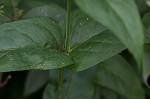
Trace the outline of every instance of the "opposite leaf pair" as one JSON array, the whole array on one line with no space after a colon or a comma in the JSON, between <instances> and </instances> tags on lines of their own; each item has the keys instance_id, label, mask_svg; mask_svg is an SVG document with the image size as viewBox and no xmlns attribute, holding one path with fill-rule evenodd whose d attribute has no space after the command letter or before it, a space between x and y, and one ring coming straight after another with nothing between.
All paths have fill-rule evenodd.
<instances>
[{"instance_id":1,"label":"opposite leaf pair","mask_svg":"<svg viewBox=\"0 0 150 99\"><path fill-rule=\"evenodd\" d=\"M101 25L94 21L86 15L84 14L80 14L83 12L79 11L73 13L74 17L71 19L76 21L72 21L71 26L72 27L71 32L69 44L70 48L69 57L67 53L62 50L64 45L64 35L60 28L60 26L54 21L49 18L36 18L19 21L4 24L0 26L0 48L1 54L0 61L1 67L0 65L0 70L4 72L9 71L27 70L34 69L39 69L44 70L49 69L60 68L71 65L70 68L76 71L80 71L95 65L119 53L126 48L121 44L121 43L110 31L106 31L106 29Z\"/></svg>"}]
</instances>

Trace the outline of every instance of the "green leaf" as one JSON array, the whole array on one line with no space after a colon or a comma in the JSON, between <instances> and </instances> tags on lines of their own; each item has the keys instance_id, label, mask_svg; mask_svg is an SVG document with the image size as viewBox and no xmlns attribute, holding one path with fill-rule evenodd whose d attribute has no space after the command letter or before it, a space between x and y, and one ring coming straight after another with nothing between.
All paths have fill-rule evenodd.
<instances>
[{"instance_id":1,"label":"green leaf","mask_svg":"<svg viewBox=\"0 0 150 99\"><path fill-rule=\"evenodd\" d=\"M111 32L105 30L108 30L103 26L98 23L81 11L76 11L72 13L71 22L71 31L69 39L69 53L75 62L75 64L68 67L75 71L81 71L96 65L97 64L119 53L125 49L125 48L123 45ZM61 26L65 26L66 25L62 25L66 22L65 21L61 23ZM65 27L62 27L63 31L64 31L65 31ZM64 33L66 32L62 32Z\"/></svg>"},{"instance_id":2,"label":"green leaf","mask_svg":"<svg viewBox=\"0 0 150 99\"><path fill-rule=\"evenodd\" d=\"M103 63L101 63L98 70L96 79L95 80L96 83L102 86L110 89L128 98L129 99L145 99L144 96L144 92L141 86L136 74L129 64L128 63L124 58L118 55L119 56L115 56L107 60Z\"/></svg>"},{"instance_id":3,"label":"green leaf","mask_svg":"<svg viewBox=\"0 0 150 99\"><path fill-rule=\"evenodd\" d=\"M69 54L72 56L75 62L76 63L68 68L70 68L75 71L81 71L93 66L94 66L99 63L119 53L125 49L125 48L122 44L111 32L107 31L103 32L91 38L87 41L85 43L81 44Z\"/></svg>"},{"instance_id":4,"label":"green leaf","mask_svg":"<svg viewBox=\"0 0 150 99\"><path fill-rule=\"evenodd\" d=\"M122 96L111 90L107 88L101 87L100 91L101 90L102 97L104 97L104 99L129 99Z\"/></svg>"},{"instance_id":5,"label":"green leaf","mask_svg":"<svg viewBox=\"0 0 150 99\"><path fill-rule=\"evenodd\" d=\"M123 43L129 50L132 53L138 64L138 69L141 70L141 66L142 54L143 50L144 36L142 26L138 12L137 8L134 2L134 0L125 0L127 1L119 0L75 0L78 6L84 11L100 23L105 26L113 32Z\"/></svg>"},{"instance_id":6,"label":"green leaf","mask_svg":"<svg viewBox=\"0 0 150 99\"><path fill-rule=\"evenodd\" d=\"M31 19L13 22L11 23L7 23L0 26L0 70L1 72L12 71L20 70L39 69L43 69L41 70L50 69L59 68L72 64L72 61L66 53L59 51L62 42L61 31L58 25L53 21L48 18L34 18L36 19Z\"/></svg>"},{"instance_id":7,"label":"green leaf","mask_svg":"<svg viewBox=\"0 0 150 99\"><path fill-rule=\"evenodd\" d=\"M70 25L71 31L69 39L69 46L70 50L72 50L80 44L84 43L86 41L90 38L98 34L103 31L107 30L106 28L95 21L88 16L86 14L79 10L77 10L72 13L71 14L71 23ZM63 31L63 35L64 37L66 32L65 28L66 30L65 23L66 25L66 21L65 19L61 21L60 24L61 27Z\"/></svg>"},{"instance_id":8,"label":"green leaf","mask_svg":"<svg viewBox=\"0 0 150 99\"><path fill-rule=\"evenodd\" d=\"M150 76L150 65L149 67L150 63L150 44L145 44L145 49L143 57L143 77L144 81L148 88L149 87L150 88L149 84L148 83L148 79Z\"/></svg>"},{"instance_id":9,"label":"green leaf","mask_svg":"<svg viewBox=\"0 0 150 99\"><path fill-rule=\"evenodd\" d=\"M86 81L84 78L80 77L77 73L73 73L69 71L65 71L64 73L63 88L63 99L93 99L94 91L95 88L93 83L91 82ZM58 99L58 88L57 84L52 83L53 80L54 82L54 79L52 79L45 89L43 96L43 99ZM56 74L58 74L57 72ZM54 76L56 76L55 74Z\"/></svg>"},{"instance_id":10,"label":"green leaf","mask_svg":"<svg viewBox=\"0 0 150 99\"><path fill-rule=\"evenodd\" d=\"M84 13L82 11L78 10L74 12L73 12L71 16L72 16L71 19L71 30L69 42L70 49L72 49L80 44L84 43L85 42L92 37L106 30L106 28L95 21Z\"/></svg>"},{"instance_id":11,"label":"green leaf","mask_svg":"<svg viewBox=\"0 0 150 99\"><path fill-rule=\"evenodd\" d=\"M49 78L49 71L29 71L29 72L26 79L25 84L24 92L24 96L29 96L29 95L34 93L40 89L48 82Z\"/></svg>"},{"instance_id":12,"label":"green leaf","mask_svg":"<svg viewBox=\"0 0 150 99\"><path fill-rule=\"evenodd\" d=\"M65 17L66 13L66 11L62 8L54 4L49 4L51 5L40 6L42 7L37 7L32 9L23 16L23 19L29 18L42 17L47 16L45 17L50 17L56 20L56 21L60 21L61 20Z\"/></svg>"}]
</instances>

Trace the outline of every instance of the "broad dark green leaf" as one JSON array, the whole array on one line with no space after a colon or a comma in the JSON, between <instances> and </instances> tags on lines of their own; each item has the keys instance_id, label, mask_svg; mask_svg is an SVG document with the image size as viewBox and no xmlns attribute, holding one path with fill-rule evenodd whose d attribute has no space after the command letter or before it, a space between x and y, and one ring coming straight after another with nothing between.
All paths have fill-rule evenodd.
<instances>
[{"instance_id":1,"label":"broad dark green leaf","mask_svg":"<svg viewBox=\"0 0 150 99\"><path fill-rule=\"evenodd\" d=\"M71 31L69 39L69 44L70 50L72 50L78 46L78 45L83 43L89 39L90 38L102 32L103 31L107 30L106 28L95 21L88 16L86 14L79 10L76 11L72 12L74 13L71 13L72 18L71 16ZM66 27L65 28L66 20L62 20L60 23L60 27L61 26L63 31L63 35L65 35L65 31Z\"/></svg>"},{"instance_id":2,"label":"broad dark green leaf","mask_svg":"<svg viewBox=\"0 0 150 99\"><path fill-rule=\"evenodd\" d=\"M144 36L142 26L138 12L137 8L134 2L134 0L125 0L127 1L121 0L75 0L78 6L84 11L100 23L105 26L113 32L123 43L129 50L132 53L138 64L138 69L141 70L141 66L142 54L143 50Z\"/></svg>"},{"instance_id":3,"label":"broad dark green leaf","mask_svg":"<svg viewBox=\"0 0 150 99\"><path fill-rule=\"evenodd\" d=\"M69 39L69 47L70 55L73 59L75 61L75 65L68 67L75 71L81 71L93 66L94 66L99 63L119 53L126 48L123 45L111 32L105 30L108 30L103 26L98 23L82 12L80 11L76 11L72 13L71 22L71 31ZM62 23L61 23L62 27L63 26ZM64 26L63 29L65 28Z\"/></svg>"},{"instance_id":4,"label":"broad dark green leaf","mask_svg":"<svg viewBox=\"0 0 150 99\"><path fill-rule=\"evenodd\" d=\"M90 67L94 66L99 63L119 53L125 49L125 48L122 44L111 32L107 31L106 31L104 32L103 32L91 38L87 41L84 43L80 45L71 52L70 54L73 58L75 62L75 64L69 67L73 70L78 71L84 70Z\"/></svg>"},{"instance_id":5,"label":"broad dark green leaf","mask_svg":"<svg viewBox=\"0 0 150 99\"><path fill-rule=\"evenodd\" d=\"M119 56L115 56L107 60L103 63L100 64L99 69L97 73L97 76L95 80L96 83L102 86L110 89L126 97L128 98L126 99L145 99L144 94L144 92L141 86L136 74L129 64L128 63L124 58L118 55Z\"/></svg>"},{"instance_id":6,"label":"broad dark green leaf","mask_svg":"<svg viewBox=\"0 0 150 99\"><path fill-rule=\"evenodd\" d=\"M61 33L59 26L53 21L48 18L34 18L36 19L31 19L13 22L11 23L7 23L0 26L0 70L1 72L12 71L20 70L37 69L50 69L59 68L72 64L72 61L66 53L59 51L59 47L61 47L62 40Z\"/></svg>"},{"instance_id":7,"label":"broad dark green leaf","mask_svg":"<svg viewBox=\"0 0 150 99\"><path fill-rule=\"evenodd\" d=\"M150 44L146 44L145 47L145 49L143 57L143 78L146 85L150 88L149 84L148 83L148 79L150 76Z\"/></svg>"},{"instance_id":8,"label":"broad dark green leaf","mask_svg":"<svg viewBox=\"0 0 150 99\"><path fill-rule=\"evenodd\" d=\"M71 30L69 42L70 49L74 49L76 47L80 44L84 43L85 42L92 37L106 30L106 28L95 21L88 16L84 13L83 12L78 10L78 11L73 12L71 16L72 16L71 21Z\"/></svg>"},{"instance_id":9,"label":"broad dark green leaf","mask_svg":"<svg viewBox=\"0 0 150 99\"><path fill-rule=\"evenodd\" d=\"M66 13L66 11L62 8L54 4L49 4L51 5L40 6L42 7L37 7L32 9L23 16L23 19L28 18L42 17L47 16L45 17L50 17L56 20L56 21L60 21L61 20L65 17Z\"/></svg>"},{"instance_id":10,"label":"broad dark green leaf","mask_svg":"<svg viewBox=\"0 0 150 99\"><path fill-rule=\"evenodd\" d=\"M35 70L37 71L29 71L29 72L26 79L25 84L24 92L24 96L29 96L29 95L34 93L44 86L48 81L49 79L49 71L39 71Z\"/></svg>"},{"instance_id":11,"label":"broad dark green leaf","mask_svg":"<svg viewBox=\"0 0 150 99\"><path fill-rule=\"evenodd\" d=\"M86 80L76 73L72 73L68 71L65 71L64 75L63 86L63 99L93 99L94 92L95 88L94 84L91 82L86 81ZM58 99L58 87L57 82L55 85L53 82L55 77L50 77L52 78L46 88L43 95L43 99ZM53 75L55 76L59 73L53 73L55 74L51 74L51 76Z\"/></svg>"}]
</instances>

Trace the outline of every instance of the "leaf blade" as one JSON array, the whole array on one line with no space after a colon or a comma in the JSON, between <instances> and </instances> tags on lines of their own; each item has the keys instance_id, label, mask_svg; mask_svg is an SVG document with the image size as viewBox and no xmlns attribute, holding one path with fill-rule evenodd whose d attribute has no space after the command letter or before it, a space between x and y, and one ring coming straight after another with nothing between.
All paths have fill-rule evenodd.
<instances>
[{"instance_id":1,"label":"leaf blade","mask_svg":"<svg viewBox=\"0 0 150 99\"><path fill-rule=\"evenodd\" d=\"M48 18L33 18L35 19L30 19L8 23L4 24L0 26L0 62L1 66L0 67L0 71L4 72L8 71L25 70L34 69L38 69L42 70L49 69L59 68L72 64L73 61L70 58L66 53L59 51L59 47L63 46L61 44L62 42L61 31L58 25Z\"/></svg>"},{"instance_id":2,"label":"leaf blade","mask_svg":"<svg viewBox=\"0 0 150 99\"><path fill-rule=\"evenodd\" d=\"M73 57L73 58L75 62L75 64L71 66L68 67L75 71L81 71L93 66L94 66L99 63L102 62L107 59L119 53L124 50L125 50L125 48L119 40L109 31L105 31L101 33L100 34L95 36L84 43L82 44L70 53L71 57Z\"/></svg>"},{"instance_id":3,"label":"leaf blade","mask_svg":"<svg viewBox=\"0 0 150 99\"><path fill-rule=\"evenodd\" d=\"M137 62L139 71L141 70L141 64L143 49L144 38L142 26L139 16L137 8L133 0L127 0L125 4L124 1L116 0L76 0L77 5L84 11L99 22L100 23L105 26L113 32L123 43L129 50L133 55ZM101 13L98 13L99 12Z\"/></svg>"},{"instance_id":4,"label":"leaf blade","mask_svg":"<svg viewBox=\"0 0 150 99\"><path fill-rule=\"evenodd\" d=\"M71 66L69 66L69 68L75 71L81 71L96 65L97 64L103 61L108 58L112 57L112 56L117 54L124 50L125 48L123 44L109 31L103 26L81 11L79 10L75 11L71 14L71 31L69 39L69 53L73 60L74 60L75 64ZM63 31L65 31L65 27L62 27ZM61 25L64 26L66 25L62 25L62 22Z\"/></svg>"},{"instance_id":5,"label":"leaf blade","mask_svg":"<svg viewBox=\"0 0 150 99\"><path fill-rule=\"evenodd\" d=\"M46 71L29 71L25 82L24 92L24 96L28 96L34 93L43 87L46 83L47 81L48 83L49 78L48 73L50 72Z\"/></svg>"},{"instance_id":6,"label":"leaf blade","mask_svg":"<svg viewBox=\"0 0 150 99\"><path fill-rule=\"evenodd\" d=\"M102 86L110 89L113 90L121 95L122 95L128 98L129 99L145 99L144 91L143 90L140 84L139 79L138 79L136 74L126 60L122 57L118 55L119 56L115 56L105 61L104 63L100 64L97 74L97 76L95 82L100 85Z\"/></svg>"},{"instance_id":7,"label":"leaf blade","mask_svg":"<svg viewBox=\"0 0 150 99\"><path fill-rule=\"evenodd\" d=\"M31 49L25 49L21 50L7 51L5 52L6 54L4 55L4 52L2 52L0 52L0 65L1 63L0 70L2 72L14 71L27 70L35 69L40 70L44 70L60 68L64 67L68 65L72 64L72 60L64 53L56 50L50 49L38 49L35 48Z\"/></svg>"}]
</instances>

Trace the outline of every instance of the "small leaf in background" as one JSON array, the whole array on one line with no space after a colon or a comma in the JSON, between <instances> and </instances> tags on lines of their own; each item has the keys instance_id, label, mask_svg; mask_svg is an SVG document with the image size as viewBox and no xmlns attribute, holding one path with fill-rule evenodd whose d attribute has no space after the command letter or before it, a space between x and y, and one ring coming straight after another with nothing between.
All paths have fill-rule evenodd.
<instances>
[{"instance_id":1,"label":"small leaf in background","mask_svg":"<svg viewBox=\"0 0 150 99\"><path fill-rule=\"evenodd\" d=\"M104 99L129 99L122 96L111 90L106 88L101 87L100 89L101 91L102 97L104 97Z\"/></svg>"},{"instance_id":2,"label":"small leaf in background","mask_svg":"<svg viewBox=\"0 0 150 99\"><path fill-rule=\"evenodd\" d=\"M149 35L150 33L150 19L149 21L150 17L150 12L146 13L142 19L142 21L144 25L145 29L146 27L146 31Z\"/></svg>"},{"instance_id":3,"label":"small leaf in background","mask_svg":"<svg viewBox=\"0 0 150 99\"><path fill-rule=\"evenodd\" d=\"M113 32L123 43L129 50L133 55L137 62L138 66L138 70L141 71L141 66L142 56L143 50L144 36L142 25L140 19L137 8L135 4L134 0L125 0L127 1L121 0L75 0L77 4L79 7L93 18L103 25L105 26Z\"/></svg>"},{"instance_id":4,"label":"small leaf in background","mask_svg":"<svg viewBox=\"0 0 150 99\"><path fill-rule=\"evenodd\" d=\"M0 4L8 5L13 6L11 5L16 6L21 2L21 1L22 0L0 0Z\"/></svg>"},{"instance_id":5,"label":"small leaf in background","mask_svg":"<svg viewBox=\"0 0 150 99\"><path fill-rule=\"evenodd\" d=\"M149 87L150 89L150 81L149 83L150 75L150 44L145 44L145 49L143 57L143 77L144 81L148 88Z\"/></svg>"},{"instance_id":6,"label":"small leaf in background","mask_svg":"<svg viewBox=\"0 0 150 99\"><path fill-rule=\"evenodd\" d=\"M49 71L29 71L29 72L26 79L25 84L24 92L24 96L28 96L34 93L40 89L48 82L49 78Z\"/></svg>"},{"instance_id":7,"label":"small leaf in background","mask_svg":"<svg viewBox=\"0 0 150 99\"><path fill-rule=\"evenodd\" d=\"M48 18L33 18L35 19L30 19L26 20L18 21L13 22L4 24L0 26L0 70L1 72L12 71L24 70L35 69L39 69L43 70L50 69L59 68L72 64L72 61L69 56L65 53L60 51L59 47L61 47L62 40L61 31L59 27L56 22L53 21Z\"/></svg>"},{"instance_id":8,"label":"small leaf in background","mask_svg":"<svg viewBox=\"0 0 150 99\"><path fill-rule=\"evenodd\" d=\"M141 16L142 16L150 10L150 7L147 5L145 0L134 0L137 6Z\"/></svg>"},{"instance_id":9,"label":"small leaf in background","mask_svg":"<svg viewBox=\"0 0 150 99\"><path fill-rule=\"evenodd\" d=\"M101 93L103 98L104 96L104 99L118 99L117 96L117 94L110 90L105 88L101 88Z\"/></svg>"},{"instance_id":10,"label":"small leaf in background","mask_svg":"<svg viewBox=\"0 0 150 99\"><path fill-rule=\"evenodd\" d=\"M56 20L57 21L59 21L63 19L66 15L66 11L62 8L57 5L53 4L48 4L50 5L40 6L42 7L37 7L32 9L23 16L23 19L30 18L41 17L45 17L43 16L47 17L50 17Z\"/></svg>"},{"instance_id":11,"label":"small leaf in background","mask_svg":"<svg viewBox=\"0 0 150 99\"><path fill-rule=\"evenodd\" d=\"M73 73L67 70L65 70L63 84L63 99L93 99L94 92L95 88L94 83L90 82L87 82L84 78L80 77L81 76L76 73ZM58 88L57 83L52 83L53 81L53 79L50 79L50 82L45 89L44 93L43 94L43 99L57 99L58 97ZM51 77L54 78L55 78L55 77ZM50 75L52 76L52 74Z\"/></svg>"},{"instance_id":12,"label":"small leaf in background","mask_svg":"<svg viewBox=\"0 0 150 99\"><path fill-rule=\"evenodd\" d=\"M126 99L145 99L144 92L140 84L140 82L136 74L129 64L128 63L124 58L118 55L111 58L100 64L97 74L97 76L95 80L96 83L102 86L110 89L126 97L128 98Z\"/></svg>"}]
</instances>

